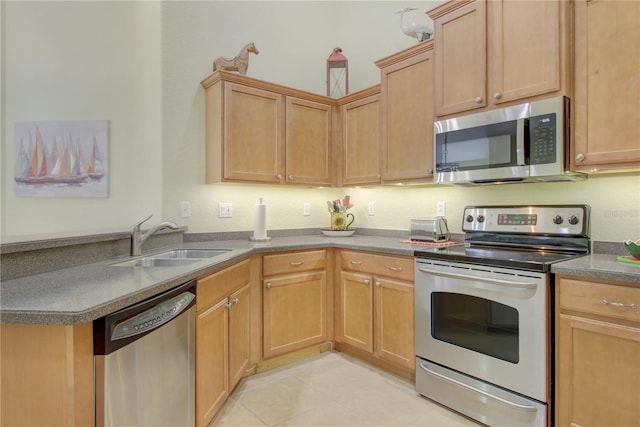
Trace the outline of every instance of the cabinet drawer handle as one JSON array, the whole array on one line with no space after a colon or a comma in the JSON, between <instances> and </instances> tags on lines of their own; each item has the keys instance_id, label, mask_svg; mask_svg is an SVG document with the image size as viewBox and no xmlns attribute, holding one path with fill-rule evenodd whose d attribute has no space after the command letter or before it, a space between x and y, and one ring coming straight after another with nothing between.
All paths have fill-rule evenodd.
<instances>
[{"instance_id":1,"label":"cabinet drawer handle","mask_svg":"<svg viewBox=\"0 0 640 427\"><path fill-rule=\"evenodd\" d=\"M272 287L272 283L271 282L267 282L266 284L266 288L269 289L273 288Z\"/></svg>"},{"instance_id":2,"label":"cabinet drawer handle","mask_svg":"<svg viewBox=\"0 0 640 427\"><path fill-rule=\"evenodd\" d=\"M610 305L615 307L637 309L638 306L634 303L628 304L617 302L612 302L608 301L606 298L601 301L605 305Z\"/></svg>"},{"instance_id":3,"label":"cabinet drawer handle","mask_svg":"<svg viewBox=\"0 0 640 427\"><path fill-rule=\"evenodd\" d=\"M293 266L299 266L304 264L304 261L299 261L297 262L290 262L290 265Z\"/></svg>"},{"instance_id":4,"label":"cabinet drawer handle","mask_svg":"<svg viewBox=\"0 0 640 427\"><path fill-rule=\"evenodd\" d=\"M392 271L401 271L403 270L402 267L395 267L389 266L388 269Z\"/></svg>"},{"instance_id":5,"label":"cabinet drawer handle","mask_svg":"<svg viewBox=\"0 0 640 427\"><path fill-rule=\"evenodd\" d=\"M360 261L355 261L351 260L350 263L350 264L355 265L360 265L363 263Z\"/></svg>"}]
</instances>

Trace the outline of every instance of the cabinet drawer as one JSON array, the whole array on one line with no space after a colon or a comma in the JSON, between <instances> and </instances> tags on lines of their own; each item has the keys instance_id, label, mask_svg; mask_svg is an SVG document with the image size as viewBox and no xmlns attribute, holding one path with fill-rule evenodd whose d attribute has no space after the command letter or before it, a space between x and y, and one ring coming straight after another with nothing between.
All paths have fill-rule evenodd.
<instances>
[{"instance_id":1,"label":"cabinet drawer","mask_svg":"<svg viewBox=\"0 0 640 427\"><path fill-rule=\"evenodd\" d=\"M196 301L197 312L200 312L218 301L222 298L229 296L232 292L250 281L250 260L247 259L235 265L199 279L197 283L197 296Z\"/></svg>"},{"instance_id":2,"label":"cabinet drawer","mask_svg":"<svg viewBox=\"0 0 640 427\"><path fill-rule=\"evenodd\" d=\"M413 258L405 258L386 256L353 251L342 251L341 256L341 268L345 270L351 270L365 273L410 281L414 281L414 265Z\"/></svg>"},{"instance_id":3,"label":"cabinet drawer","mask_svg":"<svg viewBox=\"0 0 640 427\"><path fill-rule=\"evenodd\" d=\"M283 274L295 272L315 270L324 270L326 265L326 250L318 250L316 251L309 251L269 255L263 256L263 276L269 276L279 274Z\"/></svg>"},{"instance_id":4,"label":"cabinet drawer","mask_svg":"<svg viewBox=\"0 0 640 427\"><path fill-rule=\"evenodd\" d=\"M560 296L559 301L560 309L570 310L616 318L640 322L640 288L615 285L563 278L561 278L559 285L559 292ZM631 307L635 303L635 308Z\"/></svg>"}]
</instances>

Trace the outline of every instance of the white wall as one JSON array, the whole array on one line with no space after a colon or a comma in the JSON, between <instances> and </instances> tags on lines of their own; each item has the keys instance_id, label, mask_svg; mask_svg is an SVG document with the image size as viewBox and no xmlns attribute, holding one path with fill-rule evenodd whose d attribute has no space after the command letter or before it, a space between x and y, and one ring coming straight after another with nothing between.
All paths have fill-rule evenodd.
<instances>
[{"instance_id":1,"label":"white wall","mask_svg":"<svg viewBox=\"0 0 640 427\"><path fill-rule=\"evenodd\" d=\"M2 130L1 215L3 238L43 233L127 227L153 211L152 223L168 218L189 226L191 233L252 229L254 205L261 196L268 204L268 229L327 227L326 201L351 193L355 205L356 227L407 229L411 217L435 215L436 200L445 200L452 231L459 231L462 208L468 204L587 203L593 207L593 239L614 241L640 237L640 178L636 176L600 177L577 183L528 184L474 188L434 187L389 187L366 189L329 189L229 184L204 185L204 92L199 82L210 74L215 56L234 56L245 43L254 41L261 53L250 57L249 76L323 94L325 87L325 61L333 48L340 45L349 59L351 92L379 83L379 71L372 62L417 43L400 32L396 10L406 6L418 7L411 20L428 21L422 12L441 2L368 1L294 2L246 1L96 2L15 2L2 2L2 67L3 99L0 112L6 128ZM81 119L111 119L110 193L107 199L33 199L13 197L13 122L25 120L76 120ZM234 218L217 219L217 203L233 202ZM178 201L191 201L192 218L178 218ZM375 201L376 216L366 215L367 202ZM311 203L311 216L302 216L302 204Z\"/></svg>"},{"instance_id":2,"label":"white wall","mask_svg":"<svg viewBox=\"0 0 640 427\"><path fill-rule=\"evenodd\" d=\"M3 2L4 25L2 29L4 44L2 55L3 73L4 128L2 132L2 237L44 233L104 229L132 224L153 211L158 219L162 217L162 164L160 42L161 4L154 2L56 2ZM109 198L36 198L14 197L13 193L15 157L13 135L14 121L101 120L110 120L109 177Z\"/></svg>"}]
</instances>

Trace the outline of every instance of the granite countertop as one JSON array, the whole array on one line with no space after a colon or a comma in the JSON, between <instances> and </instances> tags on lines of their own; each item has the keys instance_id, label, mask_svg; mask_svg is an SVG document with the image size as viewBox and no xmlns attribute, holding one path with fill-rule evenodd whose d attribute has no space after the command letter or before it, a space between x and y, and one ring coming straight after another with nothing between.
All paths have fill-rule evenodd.
<instances>
[{"instance_id":1,"label":"granite countertop","mask_svg":"<svg viewBox=\"0 0 640 427\"><path fill-rule=\"evenodd\" d=\"M592 254L552 265L551 273L609 281L624 282L640 286L640 264L630 264L619 262L616 255L602 254Z\"/></svg>"},{"instance_id":2,"label":"granite countertop","mask_svg":"<svg viewBox=\"0 0 640 427\"><path fill-rule=\"evenodd\" d=\"M413 256L414 245L401 243L402 238L373 236L329 237L318 235L274 238L266 243L256 243L245 240L229 240L180 244L143 254L147 256L176 248L212 249L219 248L231 249L226 253L216 257L181 266L147 268L114 266L112 264L131 259L129 256L5 280L0 285L0 321L6 323L73 325L92 321L196 278L232 264L254 253L261 253L331 247L347 248L402 255Z\"/></svg>"},{"instance_id":3,"label":"granite countertop","mask_svg":"<svg viewBox=\"0 0 640 427\"><path fill-rule=\"evenodd\" d=\"M233 264L251 254L330 247L370 251L396 255L412 256L417 246L401 242L402 238L367 235L355 235L351 237L327 237L320 235L303 235L305 236L275 237L267 243L251 242L245 239L184 243L143 254L151 255L175 248L210 249L224 248L230 251L216 257L181 266L146 268L114 266L110 264L132 259L126 256L98 262L5 280L0 284L0 321L5 323L72 325L86 323L131 305L188 281ZM618 263L615 255L594 254L552 265L552 273L614 281L619 281L640 285L640 266ZM419 246L419 251L440 250L436 247Z\"/></svg>"}]
</instances>

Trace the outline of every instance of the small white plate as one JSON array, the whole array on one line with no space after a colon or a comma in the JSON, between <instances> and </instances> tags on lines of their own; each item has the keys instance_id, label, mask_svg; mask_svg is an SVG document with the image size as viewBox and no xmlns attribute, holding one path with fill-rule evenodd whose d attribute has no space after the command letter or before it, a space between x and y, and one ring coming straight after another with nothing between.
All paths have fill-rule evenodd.
<instances>
[{"instance_id":1,"label":"small white plate","mask_svg":"<svg viewBox=\"0 0 640 427\"><path fill-rule=\"evenodd\" d=\"M322 234L329 237L346 237L350 236L354 234L356 230L355 229L341 230L321 229Z\"/></svg>"}]
</instances>

